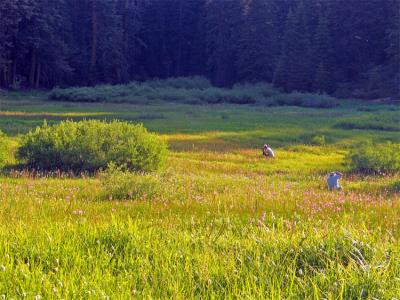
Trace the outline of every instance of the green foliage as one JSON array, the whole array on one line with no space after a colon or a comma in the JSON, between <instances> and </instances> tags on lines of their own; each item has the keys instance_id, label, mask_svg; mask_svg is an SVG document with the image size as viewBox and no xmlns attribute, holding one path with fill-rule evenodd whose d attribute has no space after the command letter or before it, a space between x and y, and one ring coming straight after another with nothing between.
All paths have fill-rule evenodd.
<instances>
[{"instance_id":1,"label":"green foliage","mask_svg":"<svg viewBox=\"0 0 400 300\"><path fill-rule=\"evenodd\" d=\"M111 200L143 200L147 199L149 200L154 199L161 194L165 187L162 184L162 179L159 175L151 174L152 175L141 173L132 173L117 167L113 164L110 164L107 169L100 176L100 180L102 187L101 198Z\"/></svg>"},{"instance_id":2,"label":"green foliage","mask_svg":"<svg viewBox=\"0 0 400 300\"><path fill-rule=\"evenodd\" d=\"M242 84L237 84L230 88L220 88L211 86L207 79L200 77L194 77L192 78L173 78L162 80L154 80L141 83L135 82L125 85L103 85L90 88L88 87L61 89L57 88L52 90L48 96L50 100L77 102L106 102L147 103L157 101L179 102L193 104L215 104L220 103L243 104L253 104L258 103L268 105L293 105L307 107L312 107L327 108L334 107L336 103L334 98L326 95L294 92L289 94L283 94L269 84L264 83Z\"/></svg>"},{"instance_id":3,"label":"green foliage","mask_svg":"<svg viewBox=\"0 0 400 300\"><path fill-rule=\"evenodd\" d=\"M400 171L400 144L393 144L389 142L385 144L374 144L370 142L360 145L354 148L349 152L345 158L346 163L350 168L351 170L366 173L387 173L396 172Z\"/></svg>"},{"instance_id":4,"label":"green foliage","mask_svg":"<svg viewBox=\"0 0 400 300\"><path fill-rule=\"evenodd\" d=\"M203 77L184 78L171 78L163 80L153 80L141 83L135 82L125 85L117 85L113 86L107 85L97 86L93 88L82 87L84 88L53 89L49 95L49 99L54 100L77 102L121 102L136 103L154 101L160 100L164 101L190 103L223 103L250 104L255 103L257 99L264 98L268 95L272 95L278 93L272 87L266 84L259 84L254 86L248 85L239 85L232 89L217 88L210 85L209 81Z\"/></svg>"},{"instance_id":5,"label":"green foliage","mask_svg":"<svg viewBox=\"0 0 400 300\"><path fill-rule=\"evenodd\" d=\"M238 82L272 82L288 91L320 92L333 93L339 87L346 96L373 97L387 97L399 95L399 5L397 0L341 1L291 0L269 1L262 0L232 1L225 0L155 1L111 0L93 1L64 0L60 2L48 0L1 0L0 5L0 86L8 89L33 88L51 88L55 86L92 86L98 84L119 84L137 80L186 76L196 74L206 76L217 86L230 86ZM189 88L184 79L173 81L172 86ZM208 84L206 80L199 85L193 86L189 83L191 89L202 89ZM87 101L93 101L84 92L81 97ZM242 98L232 100L241 103L250 101ZM188 99L193 103L200 100Z\"/></svg>"},{"instance_id":6,"label":"green foliage","mask_svg":"<svg viewBox=\"0 0 400 300\"><path fill-rule=\"evenodd\" d=\"M212 86L210 82L207 78L200 76L195 76L191 77L175 77L164 79L156 79L147 81L145 84L153 88L164 88L187 89L204 89L209 88Z\"/></svg>"},{"instance_id":7,"label":"green foliage","mask_svg":"<svg viewBox=\"0 0 400 300\"><path fill-rule=\"evenodd\" d=\"M307 145L320 146L324 146L326 143L326 139L325 135L321 134L320 134L317 132L309 132L311 133L307 133L300 135L297 142Z\"/></svg>"},{"instance_id":8,"label":"green foliage","mask_svg":"<svg viewBox=\"0 0 400 300\"><path fill-rule=\"evenodd\" d=\"M8 153L8 149L7 144L5 139L5 135L0 129L0 168L4 166L4 165L8 159L9 154Z\"/></svg>"},{"instance_id":9,"label":"green foliage","mask_svg":"<svg viewBox=\"0 0 400 300\"><path fill-rule=\"evenodd\" d=\"M49 170L59 169L63 170L92 171L104 168L112 162L119 166L124 166L130 170L141 171L152 171L161 167L166 158L167 150L166 143L155 135L150 133L141 125L134 125L124 122L114 121L109 123L100 121L91 120L78 122L64 121L57 125L49 126L45 123L42 127L38 127L23 137L21 145L18 151L18 156L26 161L30 167Z\"/></svg>"},{"instance_id":10,"label":"green foliage","mask_svg":"<svg viewBox=\"0 0 400 300\"><path fill-rule=\"evenodd\" d=\"M390 185L389 190L394 191L392 192L400 193L400 181L396 182Z\"/></svg>"},{"instance_id":11,"label":"green foliage","mask_svg":"<svg viewBox=\"0 0 400 300\"><path fill-rule=\"evenodd\" d=\"M313 137L312 136L311 143L313 145L321 146L326 144L325 136L323 135L317 135Z\"/></svg>"},{"instance_id":12,"label":"green foliage","mask_svg":"<svg viewBox=\"0 0 400 300\"><path fill-rule=\"evenodd\" d=\"M327 92L331 91L331 87L330 89L331 84L330 71L329 73L326 67L322 62L318 67L316 71L316 73L313 85L314 85L314 89L319 92Z\"/></svg>"},{"instance_id":13,"label":"green foliage","mask_svg":"<svg viewBox=\"0 0 400 300\"><path fill-rule=\"evenodd\" d=\"M365 115L357 117L345 118L335 124L335 127L338 128L350 130L356 129L365 130L393 131L394 132L400 131L400 116L399 111L380 111L375 107L368 108L361 108L364 110L368 110L375 113L369 116Z\"/></svg>"},{"instance_id":14,"label":"green foliage","mask_svg":"<svg viewBox=\"0 0 400 300\"><path fill-rule=\"evenodd\" d=\"M307 23L308 23L304 2L299 0L295 9L290 9L286 19L285 30L282 42L282 52L276 72L275 77L275 84L278 86L283 87L285 91L310 91L311 75L311 62L312 60L310 54L311 42Z\"/></svg>"},{"instance_id":15,"label":"green foliage","mask_svg":"<svg viewBox=\"0 0 400 300\"><path fill-rule=\"evenodd\" d=\"M280 94L273 97L277 104L282 105L290 105L306 107L327 108L331 108L337 105L335 98L327 95L324 95L308 93L293 92L286 94Z\"/></svg>"}]
</instances>

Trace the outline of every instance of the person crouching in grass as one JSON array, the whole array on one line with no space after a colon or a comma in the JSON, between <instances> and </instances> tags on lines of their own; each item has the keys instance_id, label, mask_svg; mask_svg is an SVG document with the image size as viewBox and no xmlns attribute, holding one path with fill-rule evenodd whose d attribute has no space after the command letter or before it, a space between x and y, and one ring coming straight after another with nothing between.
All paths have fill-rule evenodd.
<instances>
[{"instance_id":1,"label":"person crouching in grass","mask_svg":"<svg viewBox=\"0 0 400 300\"><path fill-rule=\"evenodd\" d=\"M343 174L339 172L332 172L328 175L327 182L329 191L330 190L342 190L342 188L340 185L340 184L339 180L342 178Z\"/></svg>"},{"instance_id":2,"label":"person crouching in grass","mask_svg":"<svg viewBox=\"0 0 400 300\"><path fill-rule=\"evenodd\" d=\"M268 158L268 157L273 158L275 157L274 151L272 149L268 144L265 144L262 149L263 153L264 156Z\"/></svg>"}]
</instances>

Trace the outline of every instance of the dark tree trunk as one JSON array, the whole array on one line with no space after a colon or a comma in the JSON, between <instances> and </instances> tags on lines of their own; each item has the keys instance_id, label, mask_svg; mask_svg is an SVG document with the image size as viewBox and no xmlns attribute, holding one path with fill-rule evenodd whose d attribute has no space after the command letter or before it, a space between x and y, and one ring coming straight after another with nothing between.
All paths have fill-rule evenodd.
<instances>
[{"instance_id":1,"label":"dark tree trunk","mask_svg":"<svg viewBox=\"0 0 400 300\"><path fill-rule=\"evenodd\" d=\"M91 53L91 61L90 65L91 79L91 84L94 84L96 80L96 71L97 53L98 25L97 17L96 4L96 0L92 0L91 4L92 4L91 10L92 16L91 24L92 28L92 32Z\"/></svg>"},{"instance_id":2,"label":"dark tree trunk","mask_svg":"<svg viewBox=\"0 0 400 300\"><path fill-rule=\"evenodd\" d=\"M35 86L35 82L37 63L37 50L35 49L33 49L31 53L31 64L29 78L29 87L32 88Z\"/></svg>"},{"instance_id":3,"label":"dark tree trunk","mask_svg":"<svg viewBox=\"0 0 400 300\"><path fill-rule=\"evenodd\" d=\"M183 4L184 0L180 0L179 5L179 14L178 19L179 17L178 28L178 33L179 31L178 39L178 43L177 58L175 75L178 76L182 76L182 54L183 34L183 27L182 29L183 24L182 20L183 16Z\"/></svg>"},{"instance_id":4,"label":"dark tree trunk","mask_svg":"<svg viewBox=\"0 0 400 300\"><path fill-rule=\"evenodd\" d=\"M39 88L40 84L41 67L41 64L39 58L38 60L37 67L36 71L37 70L36 74L35 87L36 89Z\"/></svg>"}]
</instances>

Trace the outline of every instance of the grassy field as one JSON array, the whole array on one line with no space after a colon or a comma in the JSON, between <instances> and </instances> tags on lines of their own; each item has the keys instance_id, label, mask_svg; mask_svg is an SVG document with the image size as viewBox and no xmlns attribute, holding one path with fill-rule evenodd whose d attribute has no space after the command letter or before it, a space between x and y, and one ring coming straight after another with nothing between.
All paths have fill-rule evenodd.
<instances>
[{"instance_id":1,"label":"grassy field","mask_svg":"<svg viewBox=\"0 0 400 300\"><path fill-rule=\"evenodd\" d=\"M166 169L153 176L159 191L156 195L143 191L133 201L104 200L109 192L99 176L71 178L63 174L48 174L44 176L28 171L5 172L0 179L0 294L3 299L71 299L186 298L305 299L394 299L400 295L400 192L400 175L364 176L348 172L342 160L348 150L364 140L400 142L400 106L344 101L335 109L225 105L194 105L159 102L146 105L50 102L44 93L2 93L0 97L0 129L7 134L10 153L16 148L21 135L46 120L51 124L66 119L119 119L142 123L168 141L171 151ZM326 173L333 170L344 171L343 192L327 192L325 184ZM260 147L265 143L270 143L278 155L273 161L262 158ZM17 163L11 156L8 164Z\"/></svg>"}]
</instances>

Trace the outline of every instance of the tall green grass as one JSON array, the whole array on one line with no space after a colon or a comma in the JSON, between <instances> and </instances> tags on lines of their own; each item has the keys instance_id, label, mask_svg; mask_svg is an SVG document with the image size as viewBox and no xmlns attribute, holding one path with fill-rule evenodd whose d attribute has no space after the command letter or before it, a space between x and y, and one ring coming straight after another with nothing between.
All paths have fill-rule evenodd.
<instances>
[{"instance_id":1,"label":"tall green grass","mask_svg":"<svg viewBox=\"0 0 400 300\"><path fill-rule=\"evenodd\" d=\"M109 191L113 178L105 185L97 179L39 179L27 178L13 179L1 178L0 227L0 291L7 298L37 297L48 298L204 298L305 298L366 299L373 298L391 299L399 293L400 253L398 218L399 207L396 194L366 191L346 185L347 192L331 193L317 184L325 179L319 176L282 176L266 177L259 175L181 174L171 170L165 179L165 188L157 192L157 197L137 197L103 200L104 193ZM140 179L141 192L149 191L142 184L156 179L146 176ZM120 184L120 177L114 177L114 184ZM386 185L386 180L379 180L378 185Z\"/></svg>"}]
</instances>

